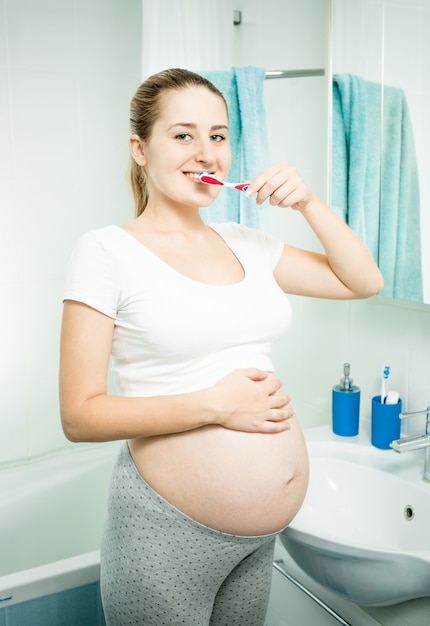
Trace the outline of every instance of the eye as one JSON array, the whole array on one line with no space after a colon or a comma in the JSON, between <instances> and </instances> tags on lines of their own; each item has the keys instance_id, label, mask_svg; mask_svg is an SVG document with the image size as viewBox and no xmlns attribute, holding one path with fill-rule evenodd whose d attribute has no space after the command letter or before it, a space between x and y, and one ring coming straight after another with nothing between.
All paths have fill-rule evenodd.
<instances>
[{"instance_id":1,"label":"eye","mask_svg":"<svg viewBox=\"0 0 430 626\"><path fill-rule=\"evenodd\" d=\"M211 135L211 139L215 142L221 142L226 140L226 138L224 135L218 134L213 134L215 135Z\"/></svg>"},{"instance_id":2,"label":"eye","mask_svg":"<svg viewBox=\"0 0 430 626\"><path fill-rule=\"evenodd\" d=\"M185 141L183 142L189 141L192 139L191 135L188 133L180 133L175 136L175 138L181 141Z\"/></svg>"}]
</instances>

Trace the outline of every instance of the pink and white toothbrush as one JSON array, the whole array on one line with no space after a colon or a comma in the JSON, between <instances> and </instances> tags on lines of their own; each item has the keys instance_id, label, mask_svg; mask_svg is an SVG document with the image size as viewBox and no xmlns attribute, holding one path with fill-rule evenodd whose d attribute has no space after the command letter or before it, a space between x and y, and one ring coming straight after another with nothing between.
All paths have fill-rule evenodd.
<instances>
[{"instance_id":1,"label":"pink and white toothbrush","mask_svg":"<svg viewBox=\"0 0 430 626\"><path fill-rule=\"evenodd\" d=\"M203 171L199 173L200 181L206 184L213 185L219 185L228 187L236 189L240 191L245 191L249 188L249 183L231 183L222 181L213 175L209 174Z\"/></svg>"}]
</instances>

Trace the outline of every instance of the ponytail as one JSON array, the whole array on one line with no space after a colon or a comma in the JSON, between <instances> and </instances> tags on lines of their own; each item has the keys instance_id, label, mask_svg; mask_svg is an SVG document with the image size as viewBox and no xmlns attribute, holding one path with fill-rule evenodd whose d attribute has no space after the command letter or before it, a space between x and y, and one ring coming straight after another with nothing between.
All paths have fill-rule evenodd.
<instances>
[{"instance_id":1,"label":"ponytail","mask_svg":"<svg viewBox=\"0 0 430 626\"><path fill-rule=\"evenodd\" d=\"M145 209L147 204L149 195L147 185L146 175L143 167L137 164L135 160L130 156L130 181L135 207L135 217L139 217Z\"/></svg>"}]
</instances>

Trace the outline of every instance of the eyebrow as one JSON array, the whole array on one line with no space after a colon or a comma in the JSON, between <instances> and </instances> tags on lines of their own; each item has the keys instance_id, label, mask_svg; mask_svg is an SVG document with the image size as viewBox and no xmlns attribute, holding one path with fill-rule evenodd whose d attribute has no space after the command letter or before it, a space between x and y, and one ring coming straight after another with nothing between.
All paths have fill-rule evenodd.
<instances>
[{"instance_id":1,"label":"eyebrow","mask_svg":"<svg viewBox=\"0 0 430 626\"><path fill-rule=\"evenodd\" d=\"M174 124L167 129L170 130L176 127L178 127L193 128L194 130L198 126L194 123L183 122L179 122ZM217 124L211 126L211 130L228 130L228 126L224 124Z\"/></svg>"}]
</instances>

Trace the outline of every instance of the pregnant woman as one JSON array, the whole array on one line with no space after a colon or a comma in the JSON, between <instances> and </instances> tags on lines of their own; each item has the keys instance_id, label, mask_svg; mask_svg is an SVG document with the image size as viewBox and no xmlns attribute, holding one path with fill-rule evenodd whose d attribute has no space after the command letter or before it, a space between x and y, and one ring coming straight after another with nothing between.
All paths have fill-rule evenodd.
<instances>
[{"instance_id":1,"label":"pregnant woman","mask_svg":"<svg viewBox=\"0 0 430 626\"><path fill-rule=\"evenodd\" d=\"M283 161L267 167L252 180L246 193L261 202L299 211L322 243L324 255L294 248L260 231L233 224L205 224L198 209L211 205L221 187L203 184L198 175L202 170L225 180L230 164L227 105L221 93L207 79L186 70L170 69L148 78L138 89L131 103L131 179L137 218L121 226L112 225L89 232L78 241L70 260L65 289L61 348L60 395L63 430L71 442L125 440L112 474L101 552L102 597L107 625L263 626L267 607L275 537L298 512L307 489L308 465L305 443L289 398L273 370L270 354L273 343L286 331L292 314L286 294L342 299L370 297L382 288L382 276L366 248L343 221L307 187L295 169ZM107 394L107 374L111 359L119 396Z\"/></svg>"}]
</instances>

